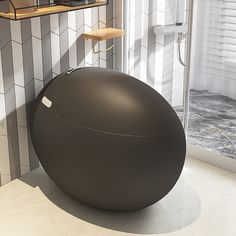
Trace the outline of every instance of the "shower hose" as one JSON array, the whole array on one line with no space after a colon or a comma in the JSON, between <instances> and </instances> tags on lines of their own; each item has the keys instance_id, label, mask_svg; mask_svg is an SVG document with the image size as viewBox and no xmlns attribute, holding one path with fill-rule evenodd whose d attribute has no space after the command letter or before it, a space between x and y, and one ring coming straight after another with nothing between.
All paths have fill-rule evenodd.
<instances>
[{"instance_id":1,"label":"shower hose","mask_svg":"<svg viewBox=\"0 0 236 236\"><path fill-rule=\"evenodd\" d=\"M178 59L181 65L186 66L186 65L183 60L182 58L181 49L181 44L183 37L183 33L178 33L178 37L177 41L178 47Z\"/></svg>"}]
</instances>

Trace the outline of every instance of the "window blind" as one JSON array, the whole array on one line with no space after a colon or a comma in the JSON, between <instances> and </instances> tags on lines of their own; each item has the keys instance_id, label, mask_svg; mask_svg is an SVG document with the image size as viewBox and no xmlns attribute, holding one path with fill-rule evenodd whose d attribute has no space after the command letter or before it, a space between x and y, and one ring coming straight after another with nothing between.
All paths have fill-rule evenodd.
<instances>
[{"instance_id":1,"label":"window blind","mask_svg":"<svg viewBox=\"0 0 236 236\"><path fill-rule=\"evenodd\" d=\"M205 8L206 14L206 22L204 25L203 32L206 36L205 37L206 43L203 57L203 61L204 65L203 68L206 73L213 75L217 77L223 77L229 79L236 79L236 0L232 1L228 0L207 0L206 9Z\"/></svg>"}]
</instances>

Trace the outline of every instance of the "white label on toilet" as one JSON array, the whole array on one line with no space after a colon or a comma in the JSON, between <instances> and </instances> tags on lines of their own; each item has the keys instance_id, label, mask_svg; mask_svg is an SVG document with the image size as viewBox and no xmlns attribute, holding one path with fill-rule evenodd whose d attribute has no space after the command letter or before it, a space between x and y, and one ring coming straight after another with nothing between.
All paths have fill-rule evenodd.
<instances>
[{"instance_id":1,"label":"white label on toilet","mask_svg":"<svg viewBox=\"0 0 236 236\"><path fill-rule=\"evenodd\" d=\"M44 96L42 99L42 103L48 108L50 108L52 105L52 101L51 101L46 97Z\"/></svg>"}]
</instances>

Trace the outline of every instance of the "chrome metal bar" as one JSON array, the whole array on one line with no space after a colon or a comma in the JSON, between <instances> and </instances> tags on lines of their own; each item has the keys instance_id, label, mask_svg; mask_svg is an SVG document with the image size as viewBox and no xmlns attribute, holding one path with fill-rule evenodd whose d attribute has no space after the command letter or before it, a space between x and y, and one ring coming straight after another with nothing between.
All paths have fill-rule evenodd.
<instances>
[{"instance_id":1,"label":"chrome metal bar","mask_svg":"<svg viewBox=\"0 0 236 236\"><path fill-rule=\"evenodd\" d=\"M194 0L189 0L188 7L188 20L187 18L188 23L188 27L186 43L186 65L184 73L184 94L183 98L184 98L183 118L183 125L185 130L186 136L187 138L188 128L188 121L189 109L190 91L190 87L191 67L191 58L192 40L192 36L193 20Z\"/></svg>"},{"instance_id":2,"label":"chrome metal bar","mask_svg":"<svg viewBox=\"0 0 236 236\"><path fill-rule=\"evenodd\" d=\"M129 38L129 12L130 8L129 3L131 1L123 0L123 6L124 22L124 26L123 26L126 33L124 36L123 54L123 72L128 74L128 68L129 60L128 56Z\"/></svg>"},{"instance_id":3,"label":"chrome metal bar","mask_svg":"<svg viewBox=\"0 0 236 236\"><path fill-rule=\"evenodd\" d=\"M93 42L93 53L95 54L99 54L99 53L108 51L114 48L114 44L108 48L107 48L104 50L97 50L95 49L95 45Z\"/></svg>"}]
</instances>

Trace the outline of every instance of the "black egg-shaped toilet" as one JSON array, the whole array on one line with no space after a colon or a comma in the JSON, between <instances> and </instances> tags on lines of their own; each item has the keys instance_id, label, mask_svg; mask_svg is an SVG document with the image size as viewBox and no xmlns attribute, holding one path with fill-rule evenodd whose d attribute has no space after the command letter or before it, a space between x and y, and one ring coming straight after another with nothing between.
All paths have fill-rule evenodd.
<instances>
[{"instance_id":1,"label":"black egg-shaped toilet","mask_svg":"<svg viewBox=\"0 0 236 236\"><path fill-rule=\"evenodd\" d=\"M95 68L82 68L71 72L61 74L51 81L42 91L32 106L30 117L32 142L38 157L43 167L51 179L63 190L73 197L84 203L100 208L115 211L127 211L140 209L155 203L165 196L175 185L181 173L185 161L186 145L185 135L180 121L171 106L152 88L140 81L128 75L110 70Z\"/></svg>"}]
</instances>

